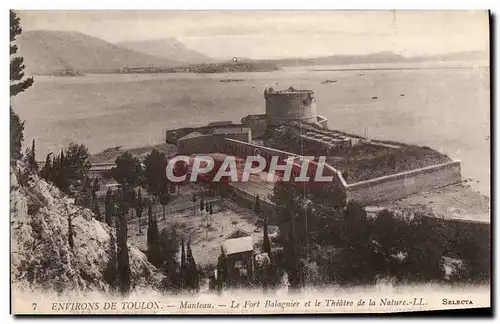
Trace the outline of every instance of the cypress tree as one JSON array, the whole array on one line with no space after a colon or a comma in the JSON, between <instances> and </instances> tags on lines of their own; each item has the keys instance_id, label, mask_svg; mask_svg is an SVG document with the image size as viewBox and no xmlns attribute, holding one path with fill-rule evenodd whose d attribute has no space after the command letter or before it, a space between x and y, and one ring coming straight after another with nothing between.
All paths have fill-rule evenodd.
<instances>
[{"instance_id":1,"label":"cypress tree","mask_svg":"<svg viewBox=\"0 0 500 324\"><path fill-rule=\"evenodd\" d=\"M47 181L51 181L52 163L51 154L53 153L48 153L45 160L45 163L41 171L42 178L46 180Z\"/></svg>"},{"instance_id":2,"label":"cypress tree","mask_svg":"<svg viewBox=\"0 0 500 324\"><path fill-rule=\"evenodd\" d=\"M136 215L138 219L138 227L139 233L142 233L141 218L142 218L143 206L143 202L142 195L140 187L139 189L136 201Z\"/></svg>"},{"instance_id":3,"label":"cypress tree","mask_svg":"<svg viewBox=\"0 0 500 324\"><path fill-rule=\"evenodd\" d=\"M28 152L27 157L27 164L29 169L35 172L39 171L38 170L38 164L36 160L36 154L35 141L33 138L31 148Z\"/></svg>"},{"instance_id":4,"label":"cypress tree","mask_svg":"<svg viewBox=\"0 0 500 324\"><path fill-rule=\"evenodd\" d=\"M152 209L152 205L151 200L148 199L148 223L147 238L147 242L148 246L154 243L155 241L155 228L156 222L154 222L153 218Z\"/></svg>"},{"instance_id":5,"label":"cypress tree","mask_svg":"<svg viewBox=\"0 0 500 324\"><path fill-rule=\"evenodd\" d=\"M75 248L74 247L73 233L72 224L72 218L70 214L68 217L68 243L71 249Z\"/></svg>"},{"instance_id":6,"label":"cypress tree","mask_svg":"<svg viewBox=\"0 0 500 324\"><path fill-rule=\"evenodd\" d=\"M258 194L257 194L255 199L255 203L254 210L256 214L260 217L261 209L260 202L260 198Z\"/></svg>"},{"instance_id":7,"label":"cypress tree","mask_svg":"<svg viewBox=\"0 0 500 324\"><path fill-rule=\"evenodd\" d=\"M112 227L113 225L113 207L112 205L114 204L113 199L113 193L110 187L108 189L105 196L105 221L108 225Z\"/></svg>"},{"instance_id":8,"label":"cypress tree","mask_svg":"<svg viewBox=\"0 0 500 324\"><path fill-rule=\"evenodd\" d=\"M205 207L204 201L204 197L202 196L201 195L200 206L200 210L202 213Z\"/></svg>"},{"instance_id":9,"label":"cypress tree","mask_svg":"<svg viewBox=\"0 0 500 324\"><path fill-rule=\"evenodd\" d=\"M182 282L182 287L185 287L187 284L186 280L187 268L185 250L185 244L184 239L185 238L181 237L181 278L183 279Z\"/></svg>"},{"instance_id":10,"label":"cypress tree","mask_svg":"<svg viewBox=\"0 0 500 324\"><path fill-rule=\"evenodd\" d=\"M148 258L151 263L157 267L161 266L163 262L163 258L161 252L160 244L159 239L159 234L156 217L152 213L151 203L149 201L148 208L148 229L147 233L148 251Z\"/></svg>"},{"instance_id":11,"label":"cypress tree","mask_svg":"<svg viewBox=\"0 0 500 324\"><path fill-rule=\"evenodd\" d=\"M264 230L263 247L263 251L268 254L269 257L271 257L271 247L270 240L268 235L268 231L267 220L265 220L264 225Z\"/></svg>"},{"instance_id":12,"label":"cypress tree","mask_svg":"<svg viewBox=\"0 0 500 324\"><path fill-rule=\"evenodd\" d=\"M117 257L118 265L117 269L118 273L118 284L119 290L122 295L126 295L130 289L130 270L129 257L127 243L127 222L124 211L123 202L123 195L119 193L120 200L119 201L120 206L120 210L119 214L117 218L117 238L118 242L117 251Z\"/></svg>"},{"instance_id":13,"label":"cypress tree","mask_svg":"<svg viewBox=\"0 0 500 324\"><path fill-rule=\"evenodd\" d=\"M92 205L93 203L92 209L95 215L96 220L101 221L102 221L102 217L101 214L97 197L96 192L97 191L92 191Z\"/></svg>"},{"instance_id":14,"label":"cypress tree","mask_svg":"<svg viewBox=\"0 0 500 324\"><path fill-rule=\"evenodd\" d=\"M191 247L191 243L189 242L187 246L187 257L186 264L187 262L186 271L186 281L187 287L193 290L198 291L199 291L199 275L198 273L196 264L192 253Z\"/></svg>"}]
</instances>

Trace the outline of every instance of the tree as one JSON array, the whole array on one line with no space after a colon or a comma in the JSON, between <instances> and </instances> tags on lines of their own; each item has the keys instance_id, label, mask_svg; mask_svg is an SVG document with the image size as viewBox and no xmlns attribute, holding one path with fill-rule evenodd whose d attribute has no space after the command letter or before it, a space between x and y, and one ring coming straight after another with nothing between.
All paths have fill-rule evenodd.
<instances>
[{"instance_id":1,"label":"tree","mask_svg":"<svg viewBox=\"0 0 500 324\"><path fill-rule=\"evenodd\" d=\"M108 188L108 189L105 196L105 220L108 225L112 227L113 225L113 218L115 214L116 210L114 204L113 197L113 193L111 188Z\"/></svg>"},{"instance_id":2,"label":"tree","mask_svg":"<svg viewBox=\"0 0 500 324\"><path fill-rule=\"evenodd\" d=\"M71 249L75 248L74 247L73 231L72 224L72 215L68 215L68 243Z\"/></svg>"},{"instance_id":3,"label":"tree","mask_svg":"<svg viewBox=\"0 0 500 324\"><path fill-rule=\"evenodd\" d=\"M98 199L96 193L96 191L92 190L92 201L93 207L92 205L92 210L94 213L96 220L101 221L102 221L101 211L100 211Z\"/></svg>"},{"instance_id":4,"label":"tree","mask_svg":"<svg viewBox=\"0 0 500 324\"><path fill-rule=\"evenodd\" d=\"M422 215L416 215L404 232L405 244L407 256L399 274L399 278L406 278L411 281L418 282L439 281L444 279L444 271L443 258L444 252L447 248L445 230L443 223L438 219Z\"/></svg>"},{"instance_id":5,"label":"tree","mask_svg":"<svg viewBox=\"0 0 500 324\"><path fill-rule=\"evenodd\" d=\"M218 291L221 292L223 284L223 283L227 281L228 273L227 263L227 259L221 246L221 252L218 258L217 263L217 279L216 277Z\"/></svg>"},{"instance_id":6,"label":"tree","mask_svg":"<svg viewBox=\"0 0 500 324\"><path fill-rule=\"evenodd\" d=\"M141 218L142 218L143 206L143 200L141 190L139 187L136 203L136 215L138 219L138 225L139 233L142 233Z\"/></svg>"},{"instance_id":7,"label":"tree","mask_svg":"<svg viewBox=\"0 0 500 324\"><path fill-rule=\"evenodd\" d=\"M181 287L181 283L185 280L179 276L178 269L178 265L177 258L179 250L179 236L175 228L165 228L160 232L159 243L159 248L161 259L161 263L160 268L165 275L167 279L164 283L164 288L168 291L176 290Z\"/></svg>"},{"instance_id":8,"label":"tree","mask_svg":"<svg viewBox=\"0 0 500 324\"><path fill-rule=\"evenodd\" d=\"M78 205L91 209L93 209L94 206L93 201L93 197L91 181L89 178L85 178L79 186L78 190L79 191L74 194L75 198L75 203Z\"/></svg>"},{"instance_id":9,"label":"tree","mask_svg":"<svg viewBox=\"0 0 500 324\"><path fill-rule=\"evenodd\" d=\"M185 238L181 237L181 271L184 275L185 274L186 268L186 261L185 248L185 244L184 239Z\"/></svg>"},{"instance_id":10,"label":"tree","mask_svg":"<svg viewBox=\"0 0 500 324\"><path fill-rule=\"evenodd\" d=\"M193 207L194 213L192 214L196 215L197 206L196 204L197 198L196 200L196 196L193 192L192 196L191 200L192 200L194 208Z\"/></svg>"},{"instance_id":11,"label":"tree","mask_svg":"<svg viewBox=\"0 0 500 324\"><path fill-rule=\"evenodd\" d=\"M38 164L36 160L36 154L35 141L33 138L32 143L32 145L30 149L27 149L27 155L26 153L27 159L27 165L28 169L36 173L38 170Z\"/></svg>"},{"instance_id":12,"label":"tree","mask_svg":"<svg viewBox=\"0 0 500 324\"><path fill-rule=\"evenodd\" d=\"M117 277L118 273L117 266L117 249L116 238L114 234L115 233L111 233L109 242L108 247L108 252L109 258L105 268L103 271L103 278L105 282L109 284L111 289L114 290L117 288Z\"/></svg>"},{"instance_id":13,"label":"tree","mask_svg":"<svg viewBox=\"0 0 500 324\"><path fill-rule=\"evenodd\" d=\"M205 207L204 198L205 197L201 196L200 204L199 207L201 212L203 212L203 211Z\"/></svg>"},{"instance_id":14,"label":"tree","mask_svg":"<svg viewBox=\"0 0 500 324\"><path fill-rule=\"evenodd\" d=\"M144 161L145 169L145 178L147 187L149 192L158 197L162 191L162 187L166 178L166 171L165 154L161 153L154 148L151 153L147 156Z\"/></svg>"},{"instance_id":15,"label":"tree","mask_svg":"<svg viewBox=\"0 0 500 324\"><path fill-rule=\"evenodd\" d=\"M118 156L115 161L116 167L111 168L111 173L114 179L126 187L130 187L136 185L139 179L142 169L139 160L127 151Z\"/></svg>"},{"instance_id":16,"label":"tree","mask_svg":"<svg viewBox=\"0 0 500 324\"><path fill-rule=\"evenodd\" d=\"M187 245L186 268L186 284L188 288L195 291L199 291L199 276L197 268L192 252L191 248L191 244L190 241Z\"/></svg>"},{"instance_id":17,"label":"tree","mask_svg":"<svg viewBox=\"0 0 500 324\"><path fill-rule=\"evenodd\" d=\"M130 288L130 274L129 253L127 243L127 220L123 211L123 207L120 207L120 212L117 218L116 216L117 224L117 263L118 283L118 287L121 294L125 295L129 292ZM123 195L119 201L120 205L123 204Z\"/></svg>"},{"instance_id":18,"label":"tree","mask_svg":"<svg viewBox=\"0 0 500 324\"><path fill-rule=\"evenodd\" d=\"M263 251L268 254L269 257L271 257L271 247L270 240L268 234L268 229L267 220L265 220L264 224L264 228L263 247Z\"/></svg>"},{"instance_id":19,"label":"tree","mask_svg":"<svg viewBox=\"0 0 500 324\"><path fill-rule=\"evenodd\" d=\"M15 11L10 10L10 97L13 97L31 87L34 81L32 77L26 78L24 72L24 61L23 57L16 55L18 48L15 43L16 37L22 33L22 29L20 24L20 20ZM22 157L21 149L24 138L23 132L24 130L24 121L21 121L19 117L10 106L10 143L11 165Z\"/></svg>"},{"instance_id":20,"label":"tree","mask_svg":"<svg viewBox=\"0 0 500 324\"><path fill-rule=\"evenodd\" d=\"M152 212L152 205L151 200L148 199L148 224L147 237L147 241L148 247L156 242L158 230L156 220Z\"/></svg>"},{"instance_id":21,"label":"tree","mask_svg":"<svg viewBox=\"0 0 500 324\"><path fill-rule=\"evenodd\" d=\"M254 210L256 214L260 217L261 209L260 202L260 198L258 194L257 194L255 199L255 203Z\"/></svg>"},{"instance_id":22,"label":"tree","mask_svg":"<svg viewBox=\"0 0 500 324\"><path fill-rule=\"evenodd\" d=\"M47 154L44 165L41 171L41 177L47 181L52 181L52 161L51 157L52 153L48 153L50 154Z\"/></svg>"},{"instance_id":23,"label":"tree","mask_svg":"<svg viewBox=\"0 0 500 324\"><path fill-rule=\"evenodd\" d=\"M22 149L22 143L24 139L23 130L24 132L24 121L22 122L17 114L13 110L11 106L10 111L10 142L11 164L18 160L22 158L21 147Z\"/></svg>"},{"instance_id":24,"label":"tree","mask_svg":"<svg viewBox=\"0 0 500 324\"><path fill-rule=\"evenodd\" d=\"M32 77L25 78L24 72L25 66L23 57L19 56L16 56L18 49L17 45L14 43L16 39L22 32L22 28L20 24L20 20L17 16L16 12L10 9L10 57L11 55L10 64L10 95L11 97L15 96L20 93L32 86L34 81Z\"/></svg>"},{"instance_id":25,"label":"tree","mask_svg":"<svg viewBox=\"0 0 500 324\"><path fill-rule=\"evenodd\" d=\"M160 189L159 195L159 199L162 206L162 211L163 221L165 218L165 209L166 205L170 202L171 198L169 192L169 186L168 182L165 177L165 179Z\"/></svg>"},{"instance_id":26,"label":"tree","mask_svg":"<svg viewBox=\"0 0 500 324\"><path fill-rule=\"evenodd\" d=\"M87 147L83 144L75 143L71 142L66 150L66 155L62 154L63 163L63 169L66 169L66 176L71 186L76 187L88 176L88 172L91 166L90 158L90 154Z\"/></svg>"}]
</instances>

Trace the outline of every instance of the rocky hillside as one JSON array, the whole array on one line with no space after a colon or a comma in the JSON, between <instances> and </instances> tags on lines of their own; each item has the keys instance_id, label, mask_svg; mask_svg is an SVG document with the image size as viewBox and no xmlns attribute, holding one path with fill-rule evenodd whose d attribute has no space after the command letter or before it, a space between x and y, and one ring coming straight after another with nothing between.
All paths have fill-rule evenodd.
<instances>
[{"instance_id":1,"label":"rocky hillside","mask_svg":"<svg viewBox=\"0 0 500 324\"><path fill-rule=\"evenodd\" d=\"M158 39L138 41L130 41L117 43L118 46L129 49L134 51L181 62L183 64L189 64L212 63L217 61L189 48L175 38L161 38L163 39Z\"/></svg>"},{"instance_id":2,"label":"rocky hillside","mask_svg":"<svg viewBox=\"0 0 500 324\"><path fill-rule=\"evenodd\" d=\"M178 66L179 62L162 57L158 57L138 52L112 44L101 39L93 37L77 32L37 30L35 31L27 31L20 35L16 40L19 50L19 54L25 58L26 74L53 74L68 69L85 72L103 72L116 71L123 67L151 66L160 67Z\"/></svg>"},{"instance_id":3,"label":"rocky hillside","mask_svg":"<svg viewBox=\"0 0 500 324\"><path fill-rule=\"evenodd\" d=\"M69 197L61 193L57 188L34 175L28 175L21 165L11 169L11 179L10 210L12 246L11 251L11 276L13 285L22 289L36 290L41 289L55 291L110 291L105 273L116 242L115 231L106 224L95 220L91 211L75 205ZM158 288L163 277L154 266L149 263L145 255L129 243L129 254L131 273L131 286L135 288L147 287L153 289ZM68 215L72 215L72 227L74 235L74 246L71 250L68 240Z\"/></svg>"}]
</instances>

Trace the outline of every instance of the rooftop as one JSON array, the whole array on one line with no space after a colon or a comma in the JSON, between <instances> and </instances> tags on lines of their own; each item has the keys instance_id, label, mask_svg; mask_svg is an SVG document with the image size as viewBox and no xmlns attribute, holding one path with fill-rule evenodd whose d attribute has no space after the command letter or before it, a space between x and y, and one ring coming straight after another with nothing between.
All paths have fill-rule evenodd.
<instances>
[{"instance_id":1,"label":"rooftop","mask_svg":"<svg viewBox=\"0 0 500 324\"><path fill-rule=\"evenodd\" d=\"M223 242L222 247L225 254L226 255L230 255L249 251L253 251L253 241L251 236L244 236L246 237L241 237L232 239L228 239Z\"/></svg>"}]
</instances>

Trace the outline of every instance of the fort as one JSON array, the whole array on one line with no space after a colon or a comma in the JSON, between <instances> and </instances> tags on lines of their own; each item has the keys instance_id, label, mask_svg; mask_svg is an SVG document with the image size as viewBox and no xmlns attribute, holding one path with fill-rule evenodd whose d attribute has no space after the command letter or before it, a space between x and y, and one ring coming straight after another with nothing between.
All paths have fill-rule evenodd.
<instances>
[{"instance_id":1,"label":"fort","mask_svg":"<svg viewBox=\"0 0 500 324\"><path fill-rule=\"evenodd\" d=\"M461 168L460 161L451 158L431 148L390 141L373 140L356 135L329 129L327 125L327 119L317 114L315 94L314 90L298 90L291 87L285 90L266 89L263 96L265 100L265 113L243 117L238 125L228 121L212 123L201 127L191 127L167 130L166 142L177 145L178 154L220 153L244 158L257 155L263 157L269 163L272 157L277 156L282 160L291 157L300 158L306 156L327 156L324 168L329 170L329 174L334 174L332 184L344 192L345 204L353 200L364 206L377 206L400 200L407 197L432 191L462 183ZM260 196L262 209L272 211L274 206L270 198L275 184L259 180L246 182L228 183L239 203L250 206L254 203L256 195Z\"/></svg>"}]
</instances>

